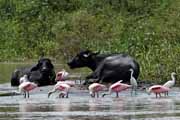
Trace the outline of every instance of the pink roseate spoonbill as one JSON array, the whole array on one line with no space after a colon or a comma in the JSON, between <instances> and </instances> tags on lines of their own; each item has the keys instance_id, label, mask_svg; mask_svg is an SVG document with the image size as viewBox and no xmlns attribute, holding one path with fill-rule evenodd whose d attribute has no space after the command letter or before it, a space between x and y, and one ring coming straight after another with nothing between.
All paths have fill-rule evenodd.
<instances>
[{"instance_id":1,"label":"pink roseate spoonbill","mask_svg":"<svg viewBox=\"0 0 180 120\"><path fill-rule=\"evenodd\" d=\"M128 70L131 72L130 83L132 87L131 94L132 97L133 91L135 91L135 96L137 93L136 94L137 87L138 85L136 80L133 76L134 70L132 69Z\"/></svg>"},{"instance_id":2,"label":"pink roseate spoonbill","mask_svg":"<svg viewBox=\"0 0 180 120\"><path fill-rule=\"evenodd\" d=\"M175 84L175 80L176 78L175 77L176 73L174 72L172 72L171 75L172 80L167 81L163 86L165 87L172 88Z\"/></svg>"},{"instance_id":3,"label":"pink roseate spoonbill","mask_svg":"<svg viewBox=\"0 0 180 120\"><path fill-rule=\"evenodd\" d=\"M58 83L54 86L53 90L51 90L48 94L48 98L49 98L51 94L57 92L55 91L60 91L59 98L64 98L64 97L68 98L69 96L69 92L71 87L69 87L71 86L65 83L57 82Z\"/></svg>"},{"instance_id":4,"label":"pink roseate spoonbill","mask_svg":"<svg viewBox=\"0 0 180 120\"><path fill-rule=\"evenodd\" d=\"M74 87L75 85L75 81L71 80L67 80L69 81L58 81L58 83L60 83L64 84L62 83L70 85L70 87Z\"/></svg>"},{"instance_id":5,"label":"pink roseate spoonbill","mask_svg":"<svg viewBox=\"0 0 180 120\"><path fill-rule=\"evenodd\" d=\"M107 87L105 85L98 83L91 83L93 84L89 85L88 90L89 88L89 93L91 96L92 97L96 97L96 94L98 99L99 95L99 91L101 91L105 89Z\"/></svg>"},{"instance_id":6,"label":"pink roseate spoonbill","mask_svg":"<svg viewBox=\"0 0 180 120\"><path fill-rule=\"evenodd\" d=\"M159 97L161 97L161 93L165 93L165 96L169 94L168 93L170 89L171 88L166 87L162 85L154 85L150 87L147 92L149 93L149 94L153 92L155 95L156 93L156 98L157 98L159 94Z\"/></svg>"},{"instance_id":7,"label":"pink roseate spoonbill","mask_svg":"<svg viewBox=\"0 0 180 120\"><path fill-rule=\"evenodd\" d=\"M109 93L105 94L104 93L102 97L106 96L104 95L109 95L113 93L111 92L116 92L116 96L118 99L119 95L119 92L123 91L131 87L132 86L127 84L121 83L123 81L121 80L113 84L109 87Z\"/></svg>"},{"instance_id":8,"label":"pink roseate spoonbill","mask_svg":"<svg viewBox=\"0 0 180 120\"><path fill-rule=\"evenodd\" d=\"M56 76L56 81L65 81L66 78L67 80L67 78L69 74L70 73L66 72L63 68L63 70L57 73Z\"/></svg>"},{"instance_id":9,"label":"pink roseate spoonbill","mask_svg":"<svg viewBox=\"0 0 180 120\"><path fill-rule=\"evenodd\" d=\"M24 76L20 78L20 82L19 89L20 93L23 93L24 94L24 98L26 98L26 96L29 98L29 91L30 91L36 88L37 86L38 85L32 82L29 82L27 78L27 75L24 75ZM27 94L28 95L26 95L26 94Z\"/></svg>"}]
</instances>

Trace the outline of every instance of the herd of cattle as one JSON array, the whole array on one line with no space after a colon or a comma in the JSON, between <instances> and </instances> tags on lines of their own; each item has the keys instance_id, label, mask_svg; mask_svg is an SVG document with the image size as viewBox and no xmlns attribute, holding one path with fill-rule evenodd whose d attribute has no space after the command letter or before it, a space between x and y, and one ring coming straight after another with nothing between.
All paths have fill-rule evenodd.
<instances>
[{"instance_id":1,"label":"herd of cattle","mask_svg":"<svg viewBox=\"0 0 180 120\"><path fill-rule=\"evenodd\" d=\"M107 55L102 54L94 53L88 50L79 53L70 61L67 63L69 67L73 69L74 68L86 67L90 68L93 72L89 75L86 78L88 84L88 79L92 79L96 81L93 82L106 83L114 83L122 79L124 83L128 83L130 79L130 73L129 69L132 68L134 71L134 77L137 79L139 75L140 71L139 65L137 61L136 61L131 57L125 54L105 54ZM54 67L50 59L46 58L41 58L36 65L30 67L20 68L15 70L12 75L11 81L11 85L13 86L17 86L20 84L19 82L20 76L21 78L24 74L28 74L29 81L37 83L39 87L40 86L51 85L56 83L55 78L55 74Z\"/></svg>"},{"instance_id":2,"label":"herd of cattle","mask_svg":"<svg viewBox=\"0 0 180 120\"><path fill-rule=\"evenodd\" d=\"M140 73L140 67L138 63L135 59L130 56L126 54L103 54L95 53L89 50L85 50L78 53L72 60L67 63L68 65L71 69L75 68L86 67L90 68L92 71L92 73L86 77L86 82L84 83L85 85L90 84L96 83L101 84L115 84L120 83L118 84L134 84L136 83L131 83L132 81L131 82L132 77L136 80L137 80ZM11 86L22 86L23 80L19 80L26 76L25 81L30 83L34 83L38 86L40 86L53 85L57 83L58 74L56 75L54 68L54 66L49 58L41 58L36 65L34 65L30 67L19 68L15 70L12 74L11 81ZM60 97L64 97L64 94L60 94ZM58 76L62 78L60 79L65 79L60 75ZM54 89L53 91L49 93L49 97L51 93L55 91ZM66 88L68 86L64 87L62 85L62 88ZM131 76L131 71L133 71L133 73ZM102 89L98 87L97 87L97 89ZM165 93L167 93L167 89ZM173 77L171 78L174 78L174 74ZM66 76L68 75L63 75Z\"/></svg>"}]
</instances>

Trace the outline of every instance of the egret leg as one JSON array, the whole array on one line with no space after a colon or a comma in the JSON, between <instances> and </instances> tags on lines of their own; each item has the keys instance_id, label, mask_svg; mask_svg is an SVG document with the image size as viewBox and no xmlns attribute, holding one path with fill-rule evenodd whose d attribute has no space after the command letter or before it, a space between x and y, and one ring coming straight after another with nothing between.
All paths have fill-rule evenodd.
<instances>
[{"instance_id":1,"label":"egret leg","mask_svg":"<svg viewBox=\"0 0 180 120\"><path fill-rule=\"evenodd\" d=\"M157 99L158 95L156 92L156 97Z\"/></svg>"},{"instance_id":2,"label":"egret leg","mask_svg":"<svg viewBox=\"0 0 180 120\"><path fill-rule=\"evenodd\" d=\"M131 90L131 96L133 96L133 87Z\"/></svg>"},{"instance_id":3,"label":"egret leg","mask_svg":"<svg viewBox=\"0 0 180 120\"><path fill-rule=\"evenodd\" d=\"M137 95L137 88L135 88L135 95Z\"/></svg>"}]
</instances>

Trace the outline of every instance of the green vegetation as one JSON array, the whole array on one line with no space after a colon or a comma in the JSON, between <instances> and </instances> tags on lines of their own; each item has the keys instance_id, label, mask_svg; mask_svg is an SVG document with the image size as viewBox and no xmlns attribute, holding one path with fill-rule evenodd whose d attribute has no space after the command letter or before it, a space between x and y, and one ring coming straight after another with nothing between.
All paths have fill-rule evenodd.
<instances>
[{"instance_id":1,"label":"green vegetation","mask_svg":"<svg viewBox=\"0 0 180 120\"><path fill-rule=\"evenodd\" d=\"M170 74L173 70L178 73L180 72L180 27L180 0L0 0L0 32L1 30L0 39L0 60L3 61L19 59L27 60L30 59L36 59L43 55L57 59L66 60L80 50L88 48L95 51L101 51L101 53L124 52L129 54L137 59L141 66L141 74L140 79L151 80L157 80L161 83L170 78Z\"/></svg>"}]
</instances>

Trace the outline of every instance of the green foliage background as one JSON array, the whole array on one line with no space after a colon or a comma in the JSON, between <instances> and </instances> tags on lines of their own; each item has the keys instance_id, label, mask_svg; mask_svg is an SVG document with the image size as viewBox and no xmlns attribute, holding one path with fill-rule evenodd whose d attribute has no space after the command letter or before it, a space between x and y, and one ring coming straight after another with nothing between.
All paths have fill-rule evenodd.
<instances>
[{"instance_id":1,"label":"green foliage background","mask_svg":"<svg viewBox=\"0 0 180 120\"><path fill-rule=\"evenodd\" d=\"M139 62L141 66L141 79L150 80L157 80L161 83L170 78L170 74L173 70L178 73L180 72L180 14L180 0L0 0L0 61L12 61L17 59L21 59L25 60L38 58L43 55L65 61L82 49L90 49L94 51L101 51L101 53L125 52L136 58Z\"/></svg>"}]
</instances>

